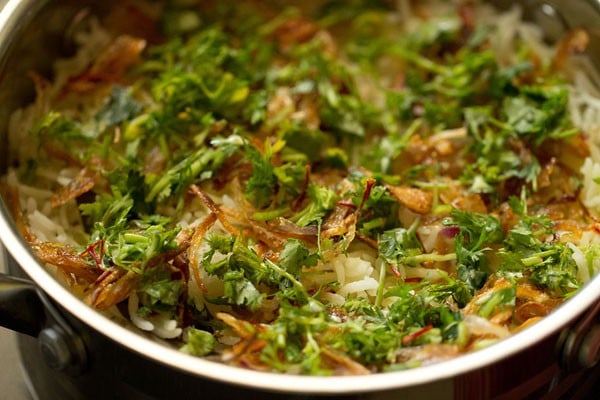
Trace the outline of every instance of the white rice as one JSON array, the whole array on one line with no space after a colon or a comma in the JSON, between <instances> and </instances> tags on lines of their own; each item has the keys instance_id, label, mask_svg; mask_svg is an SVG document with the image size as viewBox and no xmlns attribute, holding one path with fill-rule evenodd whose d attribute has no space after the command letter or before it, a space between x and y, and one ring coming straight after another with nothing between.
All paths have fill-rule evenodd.
<instances>
[{"instance_id":1,"label":"white rice","mask_svg":"<svg viewBox=\"0 0 600 400\"><path fill-rule=\"evenodd\" d=\"M163 339L171 339L179 337L183 330L177 326L177 321L164 314L157 314L145 318L138 315L139 301L136 291L132 291L128 300L128 311L131 320L135 326L142 330L150 332Z\"/></svg>"},{"instance_id":2,"label":"white rice","mask_svg":"<svg viewBox=\"0 0 600 400\"><path fill-rule=\"evenodd\" d=\"M134 290L130 295L128 299L128 312L131 320L135 326L142 330L146 331L150 331L150 332L154 330L154 324L146 319L142 318L138 313L139 305L139 299L136 292Z\"/></svg>"}]
</instances>

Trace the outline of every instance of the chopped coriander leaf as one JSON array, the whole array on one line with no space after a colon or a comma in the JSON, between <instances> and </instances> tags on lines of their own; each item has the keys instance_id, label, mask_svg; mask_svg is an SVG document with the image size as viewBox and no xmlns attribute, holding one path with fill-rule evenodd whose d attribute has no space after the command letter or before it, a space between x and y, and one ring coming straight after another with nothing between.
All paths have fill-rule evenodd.
<instances>
[{"instance_id":1,"label":"chopped coriander leaf","mask_svg":"<svg viewBox=\"0 0 600 400\"><path fill-rule=\"evenodd\" d=\"M498 218L492 215L472 212L467 212L455 209L451 213L450 217L444 219L443 224L449 226L458 226L459 230L459 234L464 240L462 246L469 250L474 251L481 250L483 246L500 242L504 236Z\"/></svg>"},{"instance_id":2,"label":"chopped coriander leaf","mask_svg":"<svg viewBox=\"0 0 600 400\"><path fill-rule=\"evenodd\" d=\"M94 133L83 129L80 123L58 112L53 111L45 114L41 120L37 122L34 128L35 135L38 135L43 138L46 138L70 141L69 143L80 141L84 143L91 143L94 138Z\"/></svg>"},{"instance_id":3,"label":"chopped coriander leaf","mask_svg":"<svg viewBox=\"0 0 600 400\"><path fill-rule=\"evenodd\" d=\"M477 107L465 109L465 121L469 135L474 139L471 149L477 157L475 162L467 167L462 176L463 180L471 184L471 191L478 193L486 193L495 194L499 186L513 178L520 178L533 186L537 184L537 177L540 171L540 166L538 160L533 154L529 154L529 159L525 159L514 151L514 140L512 133L504 123L492 115L492 109L488 107Z\"/></svg>"},{"instance_id":4,"label":"chopped coriander leaf","mask_svg":"<svg viewBox=\"0 0 600 400\"><path fill-rule=\"evenodd\" d=\"M523 96L508 98L504 101L503 110L509 124L517 134L533 142L535 146L539 146L547 139L565 138L573 135L579 131L572 127L568 112L568 93L567 88L561 85L555 84L549 87L539 86L522 87L521 91Z\"/></svg>"},{"instance_id":5,"label":"chopped coriander leaf","mask_svg":"<svg viewBox=\"0 0 600 400\"><path fill-rule=\"evenodd\" d=\"M287 146L303 154L307 157L308 161L312 163L321 158L321 154L326 140L326 136L323 132L316 130L310 130L303 126L293 125L284 130L282 138L286 143Z\"/></svg>"},{"instance_id":6,"label":"chopped coriander leaf","mask_svg":"<svg viewBox=\"0 0 600 400\"><path fill-rule=\"evenodd\" d=\"M437 343L441 340L440 335L457 340L459 339L457 330L462 318L460 313L453 312L441 305L444 295L439 299L439 293L433 296L428 283L413 285L405 283L392 289L386 293L386 297L398 297L390 307L390 320L398 325L405 336L402 341L403 345L415 345L421 343Z\"/></svg>"},{"instance_id":7,"label":"chopped coriander leaf","mask_svg":"<svg viewBox=\"0 0 600 400\"><path fill-rule=\"evenodd\" d=\"M119 231L125 228L128 222L133 206L133 201L129 195L124 196L117 190L113 196L107 195L99 196L95 202L82 204L79 207L83 216L89 217L89 224L93 226L95 233L91 235L93 240L98 240L100 236L104 235L104 232Z\"/></svg>"},{"instance_id":8,"label":"chopped coriander leaf","mask_svg":"<svg viewBox=\"0 0 600 400\"><path fill-rule=\"evenodd\" d=\"M148 319L161 335L157 320L177 324L169 340L184 352L251 369L313 375L360 374L417 367L484 347L525 326L571 297L600 270L598 239L592 195L599 181L572 162L588 156L595 130L588 119L594 94L569 78L580 74L577 64L561 65L562 57L547 58L547 43L534 45L536 35L504 35L502 23L507 18L480 2L328 0L313 3L173 1L159 7L142 0L132 5L145 22L128 37L99 22L96 28L108 46L94 50L85 42L80 55L84 70L48 83L34 74L37 102L11 117L7 182L14 214L36 254L94 307L119 311L140 303L134 318ZM137 50L121 46L131 40Z\"/></svg>"},{"instance_id":9,"label":"chopped coriander leaf","mask_svg":"<svg viewBox=\"0 0 600 400\"><path fill-rule=\"evenodd\" d=\"M261 305L263 298L261 292L254 286L250 280L246 279L243 272L238 270L226 272L223 277L224 290L223 293L223 298L228 300L227 304L233 304L239 306L246 307L255 312Z\"/></svg>"},{"instance_id":10,"label":"chopped coriander leaf","mask_svg":"<svg viewBox=\"0 0 600 400\"><path fill-rule=\"evenodd\" d=\"M132 229L117 233L105 243L106 254L114 263L122 268L136 270L144 267L157 257L159 257L167 251L176 248L175 238L180 228L168 230L159 225L151 225L142 229Z\"/></svg>"},{"instance_id":11,"label":"chopped coriander leaf","mask_svg":"<svg viewBox=\"0 0 600 400\"><path fill-rule=\"evenodd\" d=\"M310 184L308 188L309 203L306 207L291 218L291 220L301 227L321 221L328 211L332 210L335 206L339 197L335 192L327 188L318 186L314 184Z\"/></svg>"},{"instance_id":12,"label":"chopped coriander leaf","mask_svg":"<svg viewBox=\"0 0 600 400\"><path fill-rule=\"evenodd\" d=\"M360 232L373 236L377 233L392 227L397 226L398 222L396 217L398 208L398 202L389 192L386 186L376 183L369 187L368 184L369 180L363 177L357 175L358 181L352 197L352 202L360 211L359 218L357 226Z\"/></svg>"},{"instance_id":13,"label":"chopped coriander leaf","mask_svg":"<svg viewBox=\"0 0 600 400\"><path fill-rule=\"evenodd\" d=\"M41 146L39 150L46 153L50 152L51 157L58 155L64 160L74 160L79 163L85 164L92 154L102 152L103 144L94 142L102 135L95 128L95 121L88 124L83 124L57 111L50 111L38 120L32 128L32 138L37 141L33 145ZM64 146L64 143L69 143L69 146Z\"/></svg>"},{"instance_id":14,"label":"chopped coriander leaf","mask_svg":"<svg viewBox=\"0 0 600 400\"><path fill-rule=\"evenodd\" d=\"M404 330L414 326L420 328L426 326L426 306L425 299L418 294L418 292L414 292L412 285L408 284L403 284L389 290L386 294L387 297L393 296L398 298L390 307L390 320L394 323L399 325Z\"/></svg>"},{"instance_id":15,"label":"chopped coriander leaf","mask_svg":"<svg viewBox=\"0 0 600 400\"><path fill-rule=\"evenodd\" d=\"M419 27L405 38L406 45L417 51L421 51L435 47L442 46L458 41L461 27L461 22L455 15L431 19L419 25Z\"/></svg>"},{"instance_id":16,"label":"chopped coriander leaf","mask_svg":"<svg viewBox=\"0 0 600 400\"><path fill-rule=\"evenodd\" d=\"M464 282L458 279L453 279L446 273L440 270L439 272L440 276L447 282L429 283L424 287L422 289L423 294L429 298L431 302L443 303L452 300L460 307L464 307L472 298L468 285Z\"/></svg>"},{"instance_id":17,"label":"chopped coriander leaf","mask_svg":"<svg viewBox=\"0 0 600 400\"><path fill-rule=\"evenodd\" d=\"M307 168L306 164L300 162L296 162L296 160L291 160L279 166L275 166L273 169L273 173L277 179L278 185L281 190L280 196L287 195L296 198L302 194L302 189L307 177ZM281 157L286 158L286 152L282 152Z\"/></svg>"},{"instance_id":18,"label":"chopped coriander leaf","mask_svg":"<svg viewBox=\"0 0 600 400\"><path fill-rule=\"evenodd\" d=\"M553 223L548 216L543 215L539 216L532 216L527 213L527 202L526 198L519 200L515 197L510 197L509 202L512 209L521 219L509 231L504 242L505 246L508 251L519 252L524 255L528 250L535 252L540 251L543 245L543 237L552 234Z\"/></svg>"},{"instance_id":19,"label":"chopped coriander leaf","mask_svg":"<svg viewBox=\"0 0 600 400\"><path fill-rule=\"evenodd\" d=\"M148 202L164 200L169 197L180 193L188 188L190 184L200 181L210 179L214 173L223 163L227 159L234 154L241 144L233 136L225 140L214 140L215 147L201 147L183 159L178 161L161 176L157 176L154 174L146 174L146 184L150 187L145 200Z\"/></svg>"},{"instance_id":20,"label":"chopped coriander leaf","mask_svg":"<svg viewBox=\"0 0 600 400\"><path fill-rule=\"evenodd\" d=\"M335 23L341 23L348 20L352 20L358 18L367 13L379 10L389 10L390 6L388 2L381 0L372 1L358 0L345 1L337 0L327 0L320 6L318 14L324 24L328 25Z\"/></svg>"},{"instance_id":21,"label":"chopped coriander leaf","mask_svg":"<svg viewBox=\"0 0 600 400\"><path fill-rule=\"evenodd\" d=\"M538 263L531 268L531 281L541 286L549 289L554 293L558 295L566 295L580 288L582 284L577 277L577 266L572 256L573 250L567 246L558 243L556 244L549 244L543 247L548 250L548 256L540 259Z\"/></svg>"},{"instance_id":22,"label":"chopped coriander leaf","mask_svg":"<svg viewBox=\"0 0 600 400\"><path fill-rule=\"evenodd\" d=\"M386 231L380 236L379 242L379 254L388 262L396 265L409 262L410 258L423 253L421 244L416 235L415 230L417 223L408 229L402 228L396 228L392 230Z\"/></svg>"},{"instance_id":23,"label":"chopped coriander leaf","mask_svg":"<svg viewBox=\"0 0 600 400\"><path fill-rule=\"evenodd\" d=\"M381 139L377 138L378 143L374 145L371 153L363 155L362 162L376 172L389 173L394 161L408 146L411 138L422 124L422 119L415 119L413 123L402 133L396 132L391 132Z\"/></svg>"},{"instance_id":24,"label":"chopped coriander leaf","mask_svg":"<svg viewBox=\"0 0 600 400\"><path fill-rule=\"evenodd\" d=\"M291 304L284 299L281 304L277 318L258 335L266 342L265 349L261 354L263 361L276 368L286 368L286 365L296 365L304 371L319 375L330 374L322 364L319 347L314 341L313 336L327 328L327 324L324 307L313 300L307 304L298 307Z\"/></svg>"},{"instance_id":25,"label":"chopped coriander leaf","mask_svg":"<svg viewBox=\"0 0 600 400\"><path fill-rule=\"evenodd\" d=\"M109 126L116 125L120 123L131 119L141 112L143 108L141 104L132 98L130 90L118 85L115 85L108 102L103 109L102 109L96 114L95 119Z\"/></svg>"},{"instance_id":26,"label":"chopped coriander leaf","mask_svg":"<svg viewBox=\"0 0 600 400\"><path fill-rule=\"evenodd\" d=\"M128 196L121 196L118 192L113 196L103 195L98 202L80 205L81 214L89 218L89 223L94 227L91 231L91 238L95 241L102 240L106 260L122 268L136 272L141 273L149 263L161 258L164 254L176 248L175 238L180 231L179 227L169 228L171 221L166 217L136 215L133 209L134 201Z\"/></svg>"},{"instance_id":27,"label":"chopped coriander leaf","mask_svg":"<svg viewBox=\"0 0 600 400\"><path fill-rule=\"evenodd\" d=\"M189 327L185 332L186 342L180 349L181 352L197 356L205 356L214 351L218 343L212 334L206 331Z\"/></svg>"},{"instance_id":28,"label":"chopped coriander leaf","mask_svg":"<svg viewBox=\"0 0 600 400\"><path fill-rule=\"evenodd\" d=\"M184 283L180 280L171 280L170 277L165 277L164 279L151 281L142 283L140 287L141 293L147 297L146 301L143 300L144 305L154 310L173 310L179 303L184 287Z\"/></svg>"},{"instance_id":29,"label":"chopped coriander leaf","mask_svg":"<svg viewBox=\"0 0 600 400\"><path fill-rule=\"evenodd\" d=\"M261 154L258 149L251 145L246 145L245 150L246 158L252 163L252 173L247 182L246 191L246 196L256 208L262 208L267 207L271 202L274 194L277 188L277 177L275 174L274 167L271 162L271 154Z\"/></svg>"},{"instance_id":30,"label":"chopped coriander leaf","mask_svg":"<svg viewBox=\"0 0 600 400\"><path fill-rule=\"evenodd\" d=\"M514 307L516 296L516 286L510 286L492 292L488 295L478 300L476 303L479 306L478 315L486 318L490 317L496 308L509 307Z\"/></svg>"},{"instance_id":31,"label":"chopped coriander leaf","mask_svg":"<svg viewBox=\"0 0 600 400\"><path fill-rule=\"evenodd\" d=\"M343 338L344 346L349 355L368 364L381 365L394 359L394 355L397 348L401 347L401 339L396 331L383 324L374 324L365 319L357 319L352 323L348 323L344 331Z\"/></svg>"},{"instance_id":32,"label":"chopped coriander leaf","mask_svg":"<svg viewBox=\"0 0 600 400\"><path fill-rule=\"evenodd\" d=\"M368 104L364 103L356 96L339 94L338 91L333 88L329 82L324 82L319 85L319 90L325 102L320 109L320 116L325 127L331 130L337 137L352 136L361 138L365 136L366 129L369 121L374 120L375 112Z\"/></svg>"},{"instance_id":33,"label":"chopped coriander leaf","mask_svg":"<svg viewBox=\"0 0 600 400\"><path fill-rule=\"evenodd\" d=\"M442 221L445 225L458 227L459 231L455 239L455 248L457 263L457 275L459 279L467 284L471 293L472 294L483 286L489 274L487 253L493 249L489 246L500 243L504 236L499 220L495 216L486 214L464 212L456 209L451 212L451 217L446 218Z\"/></svg>"},{"instance_id":34,"label":"chopped coriander leaf","mask_svg":"<svg viewBox=\"0 0 600 400\"><path fill-rule=\"evenodd\" d=\"M302 267L310 267L316 265L319 257L314 253L310 253L308 249L298 240L290 239L286 243L278 258L280 258L279 262L282 268L294 276L299 278Z\"/></svg>"}]
</instances>

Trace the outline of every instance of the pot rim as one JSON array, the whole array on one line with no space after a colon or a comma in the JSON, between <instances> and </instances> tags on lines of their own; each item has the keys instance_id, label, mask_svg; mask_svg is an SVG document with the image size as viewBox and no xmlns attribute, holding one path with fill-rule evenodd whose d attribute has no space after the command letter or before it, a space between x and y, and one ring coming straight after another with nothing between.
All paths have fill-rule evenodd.
<instances>
[{"instance_id":1,"label":"pot rim","mask_svg":"<svg viewBox=\"0 0 600 400\"><path fill-rule=\"evenodd\" d=\"M80 320L112 340L149 359L196 376L232 384L270 391L315 394L337 394L369 392L404 388L451 378L485 367L524 350L532 346L565 327L600 298L600 275L588 282L578 293L536 324L486 348L438 363L406 370L361 376L347 376L325 377L289 375L256 371L222 364L186 354L145 337L109 319L86 304L58 282L40 263L19 234L1 197L0 200L0 241L16 262L45 293ZM30 10L37 0L10 0L0 3L0 28L0 62L2 62L17 31L21 20Z\"/></svg>"}]
</instances>

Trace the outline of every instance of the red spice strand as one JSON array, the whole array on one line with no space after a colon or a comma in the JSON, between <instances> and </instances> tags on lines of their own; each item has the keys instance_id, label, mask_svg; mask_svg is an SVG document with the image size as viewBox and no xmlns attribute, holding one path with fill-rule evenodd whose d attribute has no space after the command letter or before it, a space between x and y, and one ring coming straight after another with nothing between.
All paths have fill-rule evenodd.
<instances>
[{"instance_id":1,"label":"red spice strand","mask_svg":"<svg viewBox=\"0 0 600 400\"><path fill-rule=\"evenodd\" d=\"M394 264L389 264L392 271L392 272L396 278L401 278L401 274L400 272Z\"/></svg>"},{"instance_id":2,"label":"red spice strand","mask_svg":"<svg viewBox=\"0 0 600 400\"><path fill-rule=\"evenodd\" d=\"M337 204L340 206L346 207L352 209L356 209L357 207L352 203L348 201L342 200L340 202L339 200Z\"/></svg>"},{"instance_id":3,"label":"red spice strand","mask_svg":"<svg viewBox=\"0 0 600 400\"><path fill-rule=\"evenodd\" d=\"M427 332L433 328L433 326L431 325L427 325L421 329L411 334L410 334L403 336L402 341L402 345L406 346L410 343L426 333Z\"/></svg>"},{"instance_id":4,"label":"red spice strand","mask_svg":"<svg viewBox=\"0 0 600 400\"><path fill-rule=\"evenodd\" d=\"M91 257L98 268L104 269L103 264L103 260L105 252L105 245L104 247L105 241L101 239L97 241L89 244L80 254L81 257L87 254ZM96 248L99 247L99 254L97 253Z\"/></svg>"},{"instance_id":5,"label":"red spice strand","mask_svg":"<svg viewBox=\"0 0 600 400\"><path fill-rule=\"evenodd\" d=\"M363 194L362 200L357 212L358 212L359 216L361 212L364 206L364 205L369 197L372 190L376 182L377 181L373 178L370 177L366 179L365 190Z\"/></svg>"}]
</instances>

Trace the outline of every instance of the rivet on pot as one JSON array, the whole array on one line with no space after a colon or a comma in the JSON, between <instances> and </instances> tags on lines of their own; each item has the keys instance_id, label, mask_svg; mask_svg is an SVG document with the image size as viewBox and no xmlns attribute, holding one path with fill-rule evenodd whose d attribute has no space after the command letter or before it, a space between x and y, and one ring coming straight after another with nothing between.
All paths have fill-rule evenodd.
<instances>
[{"instance_id":1,"label":"rivet on pot","mask_svg":"<svg viewBox=\"0 0 600 400\"><path fill-rule=\"evenodd\" d=\"M73 352L70 347L69 342L70 342L67 336L60 327L54 326L42 330L38 337L39 346L44 360L51 368L61 371L71 366L73 359L74 361Z\"/></svg>"}]
</instances>

